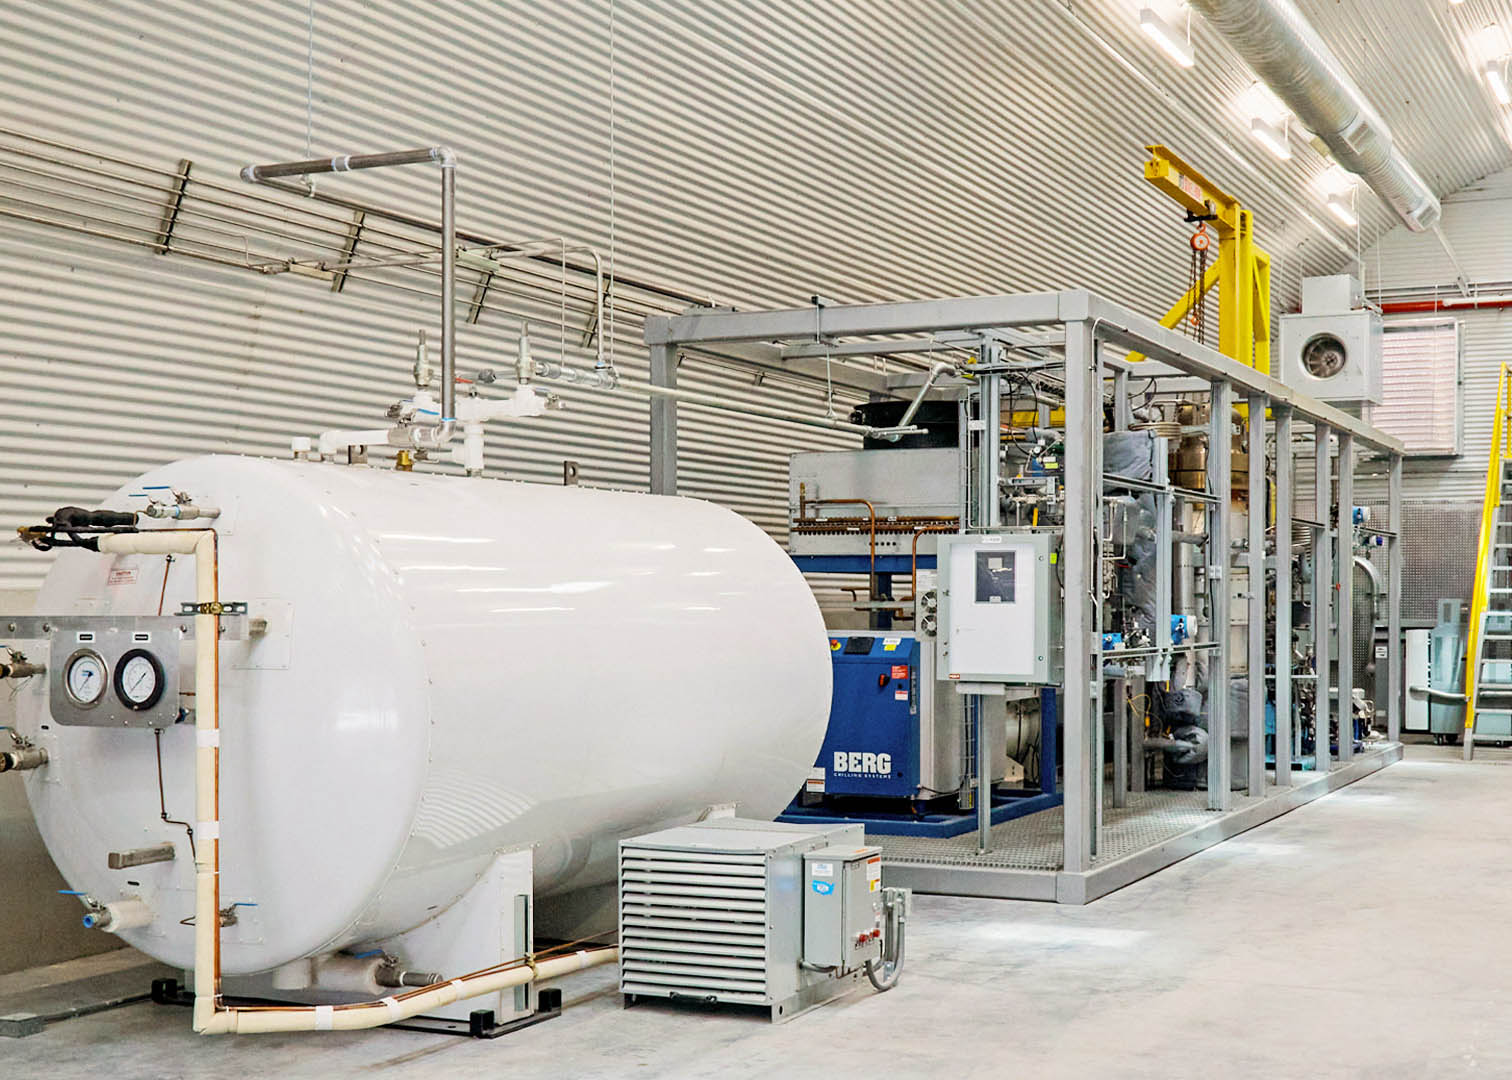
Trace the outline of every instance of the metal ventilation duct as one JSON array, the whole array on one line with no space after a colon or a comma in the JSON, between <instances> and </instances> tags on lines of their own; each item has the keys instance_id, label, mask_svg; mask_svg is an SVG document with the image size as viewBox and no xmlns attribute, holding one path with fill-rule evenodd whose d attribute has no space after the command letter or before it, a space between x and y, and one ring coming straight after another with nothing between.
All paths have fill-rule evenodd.
<instances>
[{"instance_id":1,"label":"metal ventilation duct","mask_svg":"<svg viewBox=\"0 0 1512 1080\"><path fill-rule=\"evenodd\" d=\"M1411 231L1424 231L1434 226L1441 214L1440 202L1404 157L1394 147L1389 129L1347 77L1338 61L1290 0L1190 0L1193 4L1305 126L1325 142L1340 165L1361 177L1400 216Z\"/></svg>"}]
</instances>

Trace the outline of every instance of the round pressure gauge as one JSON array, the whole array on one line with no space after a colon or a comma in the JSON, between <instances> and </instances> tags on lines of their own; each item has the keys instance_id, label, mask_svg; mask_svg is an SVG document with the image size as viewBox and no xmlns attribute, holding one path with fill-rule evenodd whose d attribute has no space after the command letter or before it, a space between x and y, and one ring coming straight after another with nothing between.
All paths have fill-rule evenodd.
<instances>
[{"instance_id":1,"label":"round pressure gauge","mask_svg":"<svg viewBox=\"0 0 1512 1080\"><path fill-rule=\"evenodd\" d=\"M1346 365L1348 353L1344 344L1337 336L1327 333L1320 333L1307 340L1301 350L1301 362L1308 374L1316 378L1324 379L1333 377L1343 371Z\"/></svg>"},{"instance_id":2,"label":"round pressure gauge","mask_svg":"<svg viewBox=\"0 0 1512 1080\"><path fill-rule=\"evenodd\" d=\"M104 693L107 682L106 664L99 654L90 649L80 649L70 656L64 666L64 680L65 692L74 705L81 708L91 708L98 704Z\"/></svg>"},{"instance_id":3,"label":"round pressure gauge","mask_svg":"<svg viewBox=\"0 0 1512 1080\"><path fill-rule=\"evenodd\" d=\"M122 656L115 669L114 686L117 697L127 708L140 711L152 708L162 696L164 683L162 666L153 654L143 649L132 649Z\"/></svg>"}]
</instances>

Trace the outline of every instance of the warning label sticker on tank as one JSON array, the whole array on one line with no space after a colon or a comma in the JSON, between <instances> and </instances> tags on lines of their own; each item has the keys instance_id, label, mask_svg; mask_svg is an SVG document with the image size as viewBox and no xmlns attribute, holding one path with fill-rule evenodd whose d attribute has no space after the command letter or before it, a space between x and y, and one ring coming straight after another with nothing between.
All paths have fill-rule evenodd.
<instances>
[{"instance_id":1,"label":"warning label sticker on tank","mask_svg":"<svg viewBox=\"0 0 1512 1080\"><path fill-rule=\"evenodd\" d=\"M895 692L895 700L901 701L905 701L909 700L909 692L905 689L897 689Z\"/></svg>"},{"instance_id":2,"label":"warning label sticker on tank","mask_svg":"<svg viewBox=\"0 0 1512 1080\"><path fill-rule=\"evenodd\" d=\"M890 674L892 679L899 680L906 680L909 676L909 669L907 665L901 664L892 664Z\"/></svg>"},{"instance_id":3,"label":"warning label sticker on tank","mask_svg":"<svg viewBox=\"0 0 1512 1080\"><path fill-rule=\"evenodd\" d=\"M884 639L883 646L883 651L888 652L896 651L903 639L900 637L889 637Z\"/></svg>"},{"instance_id":4,"label":"warning label sticker on tank","mask_svg":"<svg viewBox=\"0 0 1512 1080\"><path fill-rule=\"evenodd\" d=\"M118 568L110 570L106 580L107 587L116 587L136 584L138 580L138 568Z\"/></svg>"},{"instance_id":5,"label":"warning label sticker on tank","mask_svg":"<svg viewBox=\"0 0 1512 1080\"><path fill-rule=\"evenodd\" d=\"M880 887L882 868L880 856L874 856L868 859L866 868L869 891L878 891Z\"/></svg>"},{"instance_id":6,"label":"warning label sticker on tank","mask_svg":"<svg viewBox=\"0 0 1512 1080\"><path fill-rule=\"evenodd\" d=\"M816 766L811 769L811 773L805 782L805 791L812 793L825 793L826 771L824 767Z\"/></svg>"}]
</instances>

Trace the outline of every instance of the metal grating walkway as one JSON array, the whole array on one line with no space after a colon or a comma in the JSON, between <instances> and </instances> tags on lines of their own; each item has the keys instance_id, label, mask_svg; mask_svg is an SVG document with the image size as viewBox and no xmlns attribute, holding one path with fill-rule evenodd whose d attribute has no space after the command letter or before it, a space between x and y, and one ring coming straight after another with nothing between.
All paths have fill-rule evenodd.
<instances>
[{"instance_id":1,"label":"metal grating walkway","mask_svg":"<svg viewBox=\"0 0 1512 1080\"><path fill-rule=\"evenodd\" d=\"M867 843L882 847L885 861L1022 870L1059 871L1063 860L1063 808L1058 807L993 826L990 852L977 854L975 832L949 838L904 837L867 834ZM1093 860L1094 867L1149 848L1210 822L1218 815L1206 808L1207 792L1152 791L1130 794L1127 808L1115 809L1108 805L1104 809L1103 849ZM1280 790L1268 781L1264 798L1254 798L1234 791L1231 812L1257 805Z\"/></svg>"}]
</instances>

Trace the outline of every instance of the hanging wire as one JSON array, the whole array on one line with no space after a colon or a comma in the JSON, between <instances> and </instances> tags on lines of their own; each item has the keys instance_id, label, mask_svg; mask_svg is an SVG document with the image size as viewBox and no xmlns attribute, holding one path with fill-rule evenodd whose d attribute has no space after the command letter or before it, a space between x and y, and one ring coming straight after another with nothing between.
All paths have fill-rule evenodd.
<instances>
[{"instance_id":1,"label":"hanging wire","mask_svg":"<svg viewBox=\"0 0 1512 1080\"><path fill-rule=\"evenodd\" d=\"M307 160L313 158L313 80L315 40L314 32L315 0L309 0L307 8L307 68L306 91L306 125L305 156Z\"/></svg>"},{"instance_id":2,"label":"hanging wire","mask_svg":"<svg viewBox=\"0 0 1512 1080\"><path fill-rule=\"evenodd\" d=\"M608 254L609 274L605 287L608 291L607 303L608 337L607 343L610 350L611 362L614 354L617 284L616 239L617 189L616 183L617 139L617 0L609 0L609 250ZM606 332L604 327L599 327L600 335Z\"/></svg>"}]
</instances>

